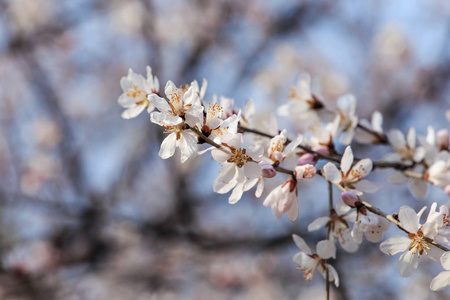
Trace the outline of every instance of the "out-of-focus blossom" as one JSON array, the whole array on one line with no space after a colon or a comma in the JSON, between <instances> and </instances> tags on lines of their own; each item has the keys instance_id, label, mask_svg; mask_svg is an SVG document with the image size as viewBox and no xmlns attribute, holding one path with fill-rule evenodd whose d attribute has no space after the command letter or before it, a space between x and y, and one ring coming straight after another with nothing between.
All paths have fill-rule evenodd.
<instances>
[{"instance_id":1,"label":"out-of-focus blossom","mask_svg":"<svg viewBox=\"0 0 450 300\"><path fill-rule=\"evenodd\" d=\"M362 129L358 129L355 134L355 140L360 143L367 144L377 144L382 142L387 141L387 137L384 133L382 128L383 118L382 114L378 111L375 111L372 116L371 122L364 119L360 120L359 124L370 131L372 132Z\"/></svg>"},{"instance_id":2,"label":"out-of-focus blossom","mask_svg":"<svg viewBox=\"0 0 450 300\"><path fill-rule=\"evenodd\" d=\"M432 281L430 285L430 289L433 291L438 291L443 290L448 286L450 285L450 252L445 252L440 258L440 262L446 271L440 272Z\"/></svg>"},{"instance_id":3,"label":"out-of-focus blossom","mask_svg":"<svg viewBox=\"0 0 450 300\"><path fill-rule=\"evenodd\" d=\"M339 125L338 131L341 135L340 136L340 140L341 144L345 145L349 145L352 141L358 121L358 118L355 113L356 105L356 98L352 95L348 94L339 98L337 103L338 107L338 111Z\"/></svg>"},{"instance_id":4,"label":"out-of-focus blossom","mask_svg":"<svg viewBox=\"0 0 450 300\"><path fill-rule=\"evenodd\" d=\"M339 279L338 275L336 271L330 264L326 263L326 259L335 258L336 252L336 247L333 241L329 240L324 240L317 243L316 247L317 253L313 253L309 247L303 239L299 236L294 234L293 237L295 243L302 251L298 252L293 258L294 262L299 265L299 269L303 272L304 276L303 276L306 281L310 281L312 278L317 268L320 274L326 279L327 271L329 276L329 281L334 283L336 287L339 286Z\"/></svg>"}]
</instances>

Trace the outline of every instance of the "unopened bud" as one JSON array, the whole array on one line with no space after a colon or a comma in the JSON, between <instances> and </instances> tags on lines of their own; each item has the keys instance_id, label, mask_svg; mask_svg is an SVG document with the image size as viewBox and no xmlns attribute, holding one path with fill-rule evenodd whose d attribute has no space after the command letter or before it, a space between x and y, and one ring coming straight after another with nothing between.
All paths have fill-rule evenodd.
<instances>
[{"instance_id":1,"label":"unopened bud","mask_svg":"<svg viewBox=\"0 0 450 300\"><path fill-rule=\"evenodd\" d=\"M297 166L308 165L306 164L315 165L317 161L317 157L313 154L309 153L306 153L299 157L297 164Z\"/></svg>"},{"instance_id":2,"label":"unopened bud","mask_svg":"<svg viewBox=\"0 0 450 300\"><path fill-rule=\"evenodd\" d=\"M273 166L269 163L265 161L262 161L258 163L262 169L262 176L266 178L273 178L277 173Z\"/></svg>"},{"instance_id":3,"label":"unopened bud","mask_svg":"<svg viewBox=\"0 0 450 300\"><path fill-rule=\"evenodd\" d=\"M315 176L317 172L316 167L310 164L306 164L308 165L304 165L298 166L296 167L294 173L296 177L297 180L304 179L304 178L309 179Z\"/></svg>"},{"instance_id":4,"label":"unopened bud","mask_svg":"<svg viewBox=\"0 0 450 300\"><path fill-rule=\"evenodd\" d=\"M344 203L353 208L357 207L361 202L359 197L353 193L351 192L343 192L341 195L341 197Z\"/></svg>"},{"instance_id":5,"label":"unopened bud","mask_svg":"<svg viewBox=\"0 0 450 300\"><path fill-rule=\"evenodd\" d=\"M316 146L318 147L314 147L313 150L324 155L331 155L332 153L332 151L329 146Z\"/></svg>"},{"instance_id":6,"label":"unopened bud","mask_svg":"<svg viewBox=\"0 0 450 300\"><path fill-rule=\"evenodd\" d=\"M449 131L446 129L440 129L436 134L436 139L437 145L440 150L446 150L449 148L450 140Z\"/></svg>"}]
</instances>

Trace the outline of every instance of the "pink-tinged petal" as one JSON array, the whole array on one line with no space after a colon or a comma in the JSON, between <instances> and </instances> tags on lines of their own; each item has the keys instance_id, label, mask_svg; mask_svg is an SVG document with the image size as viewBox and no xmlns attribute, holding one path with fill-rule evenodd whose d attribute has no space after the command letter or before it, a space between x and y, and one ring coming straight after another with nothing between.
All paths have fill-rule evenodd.
<instances>
[{"instance_id":1,"label":"pink-tinged petal","mask_svg":"<svg viewBox=\"0 0 450 300\"><path fill-rule=\"evenodd\" d=\"M360 180L354 184L355 189L367 193L371 193L377 191L378 189L377 185L367 180Z\"/></svg>"},{"instance_id":2,"label":"pink-tinged petal","mask_svg":"<svg viewBox=\"0 0 450 300\"><path fill-rule=\"evenodd\" d=\"M338 184L341 182L342 178L342 177L341 173L333 163L329 162L323 168L324 174L325 172L325 177L330 181L336 184Z\"/></svg>"},{"instance_id":3,"label":"pink-tinged petal","mask_svg":"<svg viewBox=\"0 0 450 300\"><path fill-rule=\"evenodd\" d=\"M297 220L299 213L298 199L297 201L296 197L292 202L292 204L288 211L287 210L287 215L288 219L294 222Z\"/></svg>"},{"instance_id":4,"label":"pink-tinged petal","mask_svg":"<svg viewBox=\"0 0 450 300\"><path fill-rule=\"evenodd\" d=\"M189 158L197 154L197 150L198 148L197 146L198 138L196 134L192 132L188 132L184 131L181 136L179 143L179 147L181 154L181 163L183 163Z\"/></svg>"},{"instance_id":5,"label":"pink-tinged petal","mask_svg":"<svg viewBox=\"0 0 450 300\"><path fill-rule=\"evenodd\" d=\"M412 233L416 233L419 228L420 224L419 223L419 217L416 213L415 210L410 207L405 205L400 208L399 213L399 219L403 227L408 231Z\"/></svg>"},{"instance_id":6,"label":"pink-tinged petal","mask_svg":"<svg viewBox=\"0 0 450 300\"><path fill-rule=\"evenodd\" d=\"M325 226L330 219L329 217L320 217L316 219L308 225L308 231L314 231L322 228L325 227Z\"/></svg>"},{"instance_id":7,"label":"pink-tinged petal","mask_svg":"<svg viewBox=\"0 0 450 300\"><path fill-rule=\"evenodd\" d=\"M137 117L145 108L145 106L143 105L137 105L129 108L122 113L121 116L124 119L131 119Z\"/></svg>"},{"instance_id":8,"label":"pink-tinged petal","mask_svg":"<svg viewBox=\"0 0 450 300\"><path fill-rule=\"evenodd\" d=\"M353 163L354 158L352 150L350 146L347 146L344 152L343 156L341 160L341 169L344 174L346 174L350 169Z\"/></svg>"},{"instance_id":9,"label":"pink-tinged petal","mask_svg":"<svg viewBox=\"0 0 450 300\"><path fill-rule=\"evenodd\" d=\"M303 251L307 254L312 254L312 252L311 250L304 240L304 239L299 236L295 234L292 235L295 244Z\"/></svg>"},{"instance_id":10,"label":"pink-tinged petal","mask_svg":"<svg viewBox=\"0 0 450 300\"><path fill-rule=\"evenodd\" d=\"M216 148L212 150L211 153L213 159L219 162L225 162L230 158L231 154L226 151L225 150Z\"/></svg>"},{"instance_id":11,"label":"pink-tinged petal","mask_svg":"<svg viewBox=\"0 0 450 300\"><path fill-rule=\"evenodd\" d=\"M416 253L413 254L411 251L406 251L405 253L401 255L398 262L397 263L398 270L401 277L408 277L417 269L418 263L418 254Z\"/></svg>"},{"instance_id":12,"label":"pink-tinged petal","mask_svg":"<svg viewBox=\"0 0 450 300\"><path fill-rule=\"evenodd\" d=\"M407 144L410 149L415 149L416 145L416 136L415 129L411 127L411 128L408 129L406 140L407 138Z\"/></svg>"},{"instance_id":13,"label":"pink-tinged petal","mask_svg":"<svg viewBox=\"0 0 450 300\"><path fill-rule=\"evenodd\" d=\"M334 267L329 264L325 264L325 266L327 269L329 273L329 281L332 282L334 281L335 286L338 287L339 285L339 277L337 272Z\"/></svg>"},{"instance_id":14,"label":"pink-tinged petal","mask_svg":"<svg viewBox=\"0 0 450 300\"><path fill-rule=\"evenodd\" d=\"M426 181L421 179L416 178L412 178L409 184L409 188L411 192L416 198L421 200L425 198L427 194L428 189L428 185Z\"/></svg>"},{"instance_id":15,"label":"pink-tinged petal","mask_svg":"<svg viewBox=\"0 0 450 300\"><path fill-rule=\"evenodd\" d=\"M243 184L237 184L230 196L229 199L229 204L234 204L240 200L242 196L243 192Z\"/></svg>"},{"instance_id":16,"label":"pink-tinged petal","mask_svg":"<svg viewBox=\"0 0 450 300\"><path fill-rule=\"evenodd\" d=\"M407 182L408 182L409 178L399 171L394 171L396 172L387 175L386 178L388 182L395 184L403 184Z\"/></svg>"},{"instance_id":17,"label":"pink-tinged petal","mask_svg":"<svg viewBox=\"0 0 450 300\"><path fill-rule=\"evenodd\" d=\"M435 291L439 291L443 290L448 286L450 285L450 271L445 271L440 273L432 280L432 281L430 285L430 290Z\"/></svg>"},{"instance_id":18,"label":"pink-tinged petal","mask_svg":"<svg viewBox=\"0 0 450 300\"><path fill-rule=\"evenodd\" d=\"M160 147L159 155L162 159L166 159L172 156L174 156L173 155L175 151L177 142L176 137L176 133L174 132L170 134L162 141L161 148Z\"/></svg>"},{"instance_id":19,"label":"pink-tinged petal","mask_svg":"<svg viewBox=\"0 0 450 300\"><path fill-rule=\"evenodd\" d=\"M267 207L276 204L276 203L278 199L281 195L281 185L279 185L271 191L264 201L263 204L263 205Z\"/></svg>"},{"instance_id":20,"label":"pink-tinged petal","mask_svg":"<svg viewBox=\"0 0 450 300\"><path fill-rule=\"evenodd\" d=\"M353 166L352 170L354 170L361 174L361 177L365 177L367 175L372 171L373 165L372 160L368 158L361 160Z\"/></svg>"},{"instance_id":21,"label":"pink-tinged petal","mask_svg":"<svg viewBox=\"0 0 450 300\"><path fill-rule=\"evenodd\" d=\"M388 140L391 146L395 148L396 149L404 148L406 146L406 142L403 133L397 129L391 129L387 134Z\"/></svg>"},{"instance_id":22,"label":"pink-tinged petal","mask_svg":"<svg viewBox=\"0 0 450 300\"><path fill-rule=\"evenodd\" d=\"M260 179L255 192L255 197L260 198L264 190L264 179L260 178L262 179Z\"/></svg>"},{"instance_id":23,"label":"pink-tinged petal","mask_svg":"<svg viewBox=\"0 0 450 300\"><path fill-rule=\"evenodd\" d=\"M407 238L408 237L398 235L390 238L380 244L380 250L384 253L388 255L394 255L400 252L402 252L409 248L409 247L411 243L411 239Z\"/></svg>"},{"instance_id":24,"label":"pink-tinged petal","mask_svg":"<svg viewBox=\"0 0 450 300\"><path fill-rule=\"evenodd\" d=\"M450 252L446 252L441 256L440 261L441 265L444 267L444 269L449 270L450 270Z\"/></svg>"},{"instance_id":25,"label":"pink-tinged petal","mask_svg":"<svg viewBox=\"0 0 450 300\"><path fill-rule=\"evenodd\" d=\"M330 240L322 240L317 243L316 249L317 253L321 259L326 259L333 258L333 260L336 256L336 246L334 242Z\"/></svg>"},{"instance_id":26,"label":"pink-tinged petal","mask_svg":"<svg viewBox=\"0 0 450 300\"><path fill-rule=\"evenodd\" d=\"M161 126L172 126L177 125L183 122L183 120L179 117L174 115L170 115L155 111L150 114L150 121Z\"/></svg>"},{"instance_id":27,"label":"pink-tinged petal","mask_svg":"<svg viewBox=\"0 0 450 300\"><path fill-rule=\"evenodd\" d=\"M148 97L148 99L152 105L154 105L160 112L164 112L167 113L172 112L171 108L169 104L166 99L160 97L155 94L150 94Z\"/></svg>"}]
</instances>

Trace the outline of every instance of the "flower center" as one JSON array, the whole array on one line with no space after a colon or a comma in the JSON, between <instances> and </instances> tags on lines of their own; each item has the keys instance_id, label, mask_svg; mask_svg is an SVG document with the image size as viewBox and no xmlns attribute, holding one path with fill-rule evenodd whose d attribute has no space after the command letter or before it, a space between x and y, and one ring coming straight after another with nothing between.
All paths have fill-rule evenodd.
<instances>
[{"instance_id":1,"label":"flower center","mask_svg":"<svg viewBox=\"0 0 450 300\"><path fill-rule=\"evenodd\" d=\"M426 255L428 255L427 250L431 250L431 249L428 245L429 239L426 238L421 230L417 230L419 231L415 234L416 233L409 233L408 236L412 241L408 251L411 251L413 255L414 254L418 251L418 257L424 253L424 251Z\"/></svg>"},{"instance_id":2,"label":"flower center","mask_svg":"<svg viewBox=\"0 0 450 300\"><path fill-rule=\"evenodd\" d=\"M227 160L227 161L231 163L235 163L239 168L243 167L244 164L250 161L252 161L252 158L246 154L246 149L242 148L238 149L231 149L232 153L231 157Z\"/></svg>"}]
</instances>

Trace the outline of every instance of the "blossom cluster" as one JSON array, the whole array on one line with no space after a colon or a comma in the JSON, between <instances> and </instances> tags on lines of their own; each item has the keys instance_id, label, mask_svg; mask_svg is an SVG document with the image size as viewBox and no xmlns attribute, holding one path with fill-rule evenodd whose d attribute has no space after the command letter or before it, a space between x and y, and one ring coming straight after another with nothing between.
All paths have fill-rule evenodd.
<instances>
[{"instance_id":1,"label":"blossom cluster","mask_svg":"<svg viewBox=\"0 0 450 300\"><path fill-rule=\"evenodd\" d=\"M121 116L126 119L135 118L145 110L149 114L151 122L163 127L167 135L160 146L159 156L163 159L173 157L178 148L181 164L198 155L208 153L221 167L212 189L219 194L229 194L229 203L233 204L240 200L243 193L255 188L256 197L266 196L262 202L263 206L270 207L274 216L279 219L284 213L290 221L296 221L299 215L299 183L320 175L330 186L330 206L329 213L314 220L307 228L311 231L327 228L327 238L317 243L315 254L300 236L293 235L294 242L302 250L292 258L307 280L311 280L316 269L337 286L339 282L338 272L330 265L329 260L336 257L336 243L348 252L356 252L365 235L367 241L374 243L382 241L384 233L392 221L408 236L395 236L381 243L380 248L382 252L392 255L406 250L397 263L401 277L407 277L417 268L419 259L423 254L440 263L446 270L450 270L450 262L445 246L450 246L449 211L448 206L441 206L438 213L434 202L425 224L420 224L420 218L424 210L417 213L410 207L403 205L398 214L398 218L383 213L362 200L363 194L375 192L378 188L374 183L364 178L370 174L374 168L390 168L395 171L387 177L390 182L400 184L409 182L409 187L415 198L425 199L428 183L442 189L450 196L450 172L449 133L445 128L437 131L429 127L427 136L416 136L415 129L411 127L405 136L399 129L393 129L385 133L382 127L383 118L380 112L374 112L371 122L359 118L356 114L356 98L349 94L337 99L335 108L326 107L317 80L312 80L308 74L301 74L297 85L291 88L288 102L276 110L277 115L291 121L293 129L291 134L287 128L278 128L276 116L261 118L256 113L256 107L252 100L247 100L243 108L236 107L233 99L216 95L206 98L207 81L203 80L201 85L195 80L189 84L178 86L171 81L166 82L163 94L160 90L158 78L152 74L151 68L147 66L147 78L135 73L130 69L127 77L121 79L122 94L119 98L119 104L126 109ZM374 162L369 158L355 159L352 148L353 142L372 145L383 144L389 146L391 151L384 159ZM431 283L431 290L443 289L450 284L450 271L439 274ZM273 189L265 191L266 182L281 173L286 178ZM333 186L342 191L341 198L333 204L331 190ZM336 142L346 147L342 154L336 151Z\"/></svg>"}]
</instances>

